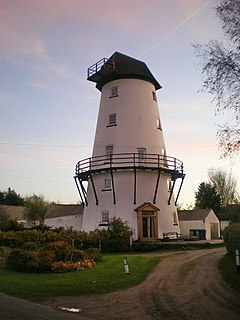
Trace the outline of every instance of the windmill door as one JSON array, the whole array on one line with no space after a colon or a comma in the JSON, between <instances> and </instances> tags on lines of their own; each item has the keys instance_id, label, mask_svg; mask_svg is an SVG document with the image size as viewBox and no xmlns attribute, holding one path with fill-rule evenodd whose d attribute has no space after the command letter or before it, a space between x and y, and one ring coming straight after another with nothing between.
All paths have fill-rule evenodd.
<instances>
[{"instance_id":1,"label":"windmill door","mask_svg":"<svg viewBox=\"0 0 240 320\"><path fill-rule=\"evenodd\" d=\"M157 220L158 214L158 208L149 203L147 203L137 208L136 210L138 213L139 236L139 239L144 241L149 240L156 240L158 237L158 218Z\"/></svg>"},{"instance_id":2,"label":"windmill door","mask_svg":"<svg viewBox=\"0 0 240 320\"><path fill-rule=\"evenodd\" d=\"M142 211L142 239L145 240L150 240L155 239L157 238L156 231L156 215L151 212L146 211Z\"/></svg>"}]
</instances>

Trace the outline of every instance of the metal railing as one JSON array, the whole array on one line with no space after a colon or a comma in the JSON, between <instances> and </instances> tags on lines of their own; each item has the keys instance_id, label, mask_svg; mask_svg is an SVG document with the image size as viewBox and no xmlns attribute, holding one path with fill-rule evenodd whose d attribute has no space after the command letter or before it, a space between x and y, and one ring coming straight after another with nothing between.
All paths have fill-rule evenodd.
<instances>
[{"instance_id":1,"label":"metal railing","mask_svg":"<svg viewBox=\"0 0 240 320\"><path fill-rule=\"evenodd\" d=\"M118 154L104 155L87 158L79 161L76 166L75 172L76 176L86 173L104 170L115 169L128 169L141 168L145 169L156 170L175 171L183 175L183 162L173 157L168 156L160 154L146 154L143 156L136 153L120 153Z\"/></svg>"},{"instance_id":2,"label":"metal railing","mask_svg":"<svg viewBox=\"0 0 240 320\"><path fill-rule=\"evenodd\" d=\"M103 58L88 68L88 78L95 74L101 70L103 70L103 69L111 71L114 70L114 65L115 67L114 61L110 60L106 58Z\"/></svg>"}]
</instances>

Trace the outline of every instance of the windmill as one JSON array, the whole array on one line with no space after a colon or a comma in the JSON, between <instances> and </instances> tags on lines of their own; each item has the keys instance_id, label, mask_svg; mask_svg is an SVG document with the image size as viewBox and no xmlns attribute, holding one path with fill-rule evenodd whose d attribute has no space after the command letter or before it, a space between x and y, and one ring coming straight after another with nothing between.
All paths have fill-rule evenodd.
<instances>
[{"instance_id":1,"label":"windmill","mask_svg":"<svg viewBox=\"0 0 240 320\"><path fill-rule=\"evenodd\" d=\"M82 230L87 231L93 230L102 226L107 226L109 219L119 217L128 222L135 231L134 239L147 240L162 239L166 233L180 233L176 205L185 175L183 171L183 163L174 157L167 155L159 111L156 92L161 86L152 74L144 62L138 60L116 51L109 59L104 58L88 68L88 80L96 83L96 87L101 93L99 111L92 156L77 163L74 177L82 201L85 205L83 217ZM173 196L177 190L176 198Z\"/></svg>"}]
</instances>

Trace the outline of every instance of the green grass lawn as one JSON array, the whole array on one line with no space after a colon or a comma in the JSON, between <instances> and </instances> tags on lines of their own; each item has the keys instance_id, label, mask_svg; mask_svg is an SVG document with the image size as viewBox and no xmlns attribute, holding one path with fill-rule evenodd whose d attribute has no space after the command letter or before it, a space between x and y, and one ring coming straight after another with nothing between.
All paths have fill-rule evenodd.
<instances>
[{"instance_id":1,"label":"green grass lawn","mask_svg":"<svg viewBox=\"0 0 240 320\"><path fill-rule=\"evenodd\" d=\"M240 272L238 275L237 271L235 259L236 258L230 255L231 254L226 254L219 264L219 269L224 281L232 288L240 293Z\"/></svg>"},{"instance_id":2,"label":"green grass lawn","mask_svg":"<svg viewBox=\"0 0 240 320\"><path fill-rule=\"evenodd\" d=\"M120 255L105 255L101 263L97 264L93 269L87 269L80 271L57 274L40 274L22 273L10 271L5 268L0 268L0 292L15 296L32 300L43 300L55 296L79 295L84 294L104 293L116 290L125 289L136 285L142 282L160 261L160 257L127 256L130 271L130 274L125 274L123 260L126 256Z\"/></svg>"}]
</instances>

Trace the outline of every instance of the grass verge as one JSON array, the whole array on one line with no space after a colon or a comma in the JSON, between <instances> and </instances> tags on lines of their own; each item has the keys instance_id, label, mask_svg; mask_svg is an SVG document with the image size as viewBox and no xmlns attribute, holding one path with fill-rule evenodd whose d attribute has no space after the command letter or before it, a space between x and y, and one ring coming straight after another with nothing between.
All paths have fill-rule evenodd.
<instances>
[{"instance_id":1,"label":"grass verge","mask_svg":"<svg viewBox=\"0 0 240 320\"><path fill-rule=\"evenodd\" d=\"M237 273L235 258L231 255L230 254L226 254L220 262L219 265L219 269L223 279L229 286L240 293L240 274Z\"/></svg>"},{"instance_id":2,"label":"grass verge","mask_svg":"<svg viewBox=\"0 0 240 320\"><path fill-rule=\"evenodd\" d=\"M117 290L124 289L134 286L142 282L160 261L160 257L127 256L129 266L130 274L125 274L123 260L126 256L118 255L108 255L103 257L103 261L92 268L94 269L87 269L80 271L58 274L41 274L21 273L10 271L5 268L0 268L0 292L26 299L32 300L34 301L47 299L56 296L66 296L86 294L104 293Z\"/></svg>"}]
</instances>

